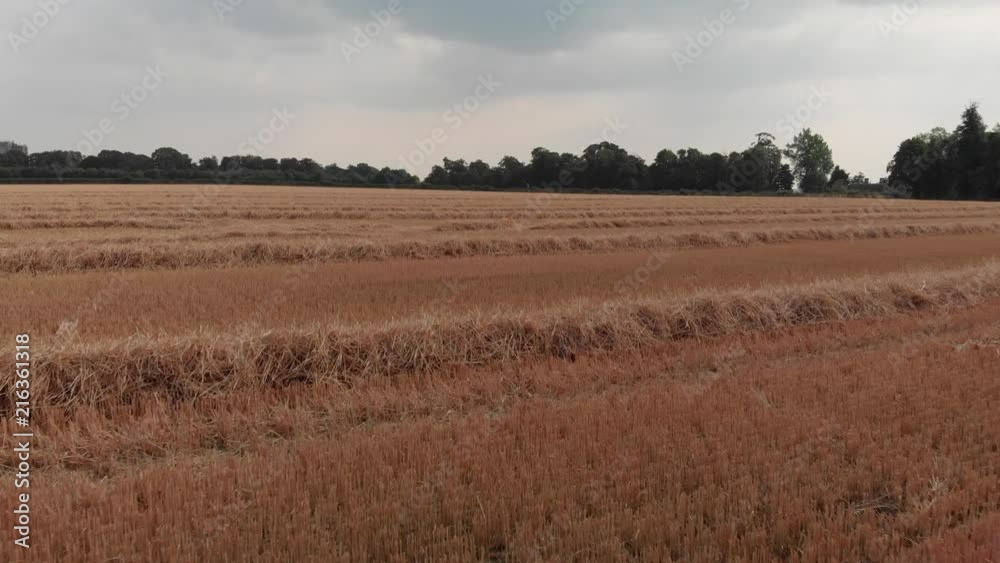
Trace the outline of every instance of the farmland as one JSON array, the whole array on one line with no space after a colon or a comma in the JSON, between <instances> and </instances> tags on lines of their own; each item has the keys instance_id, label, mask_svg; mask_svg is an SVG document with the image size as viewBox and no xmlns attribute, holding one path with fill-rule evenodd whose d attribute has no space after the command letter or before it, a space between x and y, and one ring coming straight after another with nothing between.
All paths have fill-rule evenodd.
<instances>
[{"instance_id":1,"label":"farmland","mask_svg":"<svg viewBox=\"0 0 1000 563\"><path fill-rule=\"evenodd\" d=\"M13 186L0 186L0 325L13 351L13 334L31 333L33 359L32 560L47 561L593 561L982 561L1000 559L1000 204L872 199L630 196L222 186ZM4 401L1 498L15 499L12 406ZM9 541L0 546L0 560L20 560ZM3 395L13 397L14 379L0 380Z\"/></svg>"}]
</instances>

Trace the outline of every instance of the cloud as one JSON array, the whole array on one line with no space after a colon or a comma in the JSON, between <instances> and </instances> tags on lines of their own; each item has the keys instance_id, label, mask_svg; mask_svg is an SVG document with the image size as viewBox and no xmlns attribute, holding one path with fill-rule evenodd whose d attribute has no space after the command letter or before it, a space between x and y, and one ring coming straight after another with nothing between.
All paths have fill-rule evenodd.
<instances>
[{"instance_id":1,"label":"cloud","mask_svg":"<svg viewBox=\"0 0 1000 563\"><path fill-rule=\"evenodd\" d=\"M900 139L938 124L952 128L964 104L979 99L987 116L1000 114L1000 80L980 66L1000 54L992 22L1000 20L1000 9L987 2L923 3L887 36L879 23L891 21L902 2L847 0L833 2L778 0L635 1L595 0L402 0L390 21L383 18L391 0L224 0L233 10L219 10L216 0L154 1L73 0L16 55L6 44L0 52L6 83L0 94L3 107L30 108L9 114L0 137L13 137L39 149L66 147L109 112L112 102L135 86L149 65L162 65L171 75L107 140L108 146L145 151L170 143L191 154L229 153L277 107L286 107L302 116L268 151L293 151L323 162L366 160L374 164L397 164L399 154L453 106L471 94L481 76L492 76L503 84L495 96L443 150L450 156L480 157L492 162L509 152L524 158L534 145L574 151L593 125L617 114L634 124L620 144L650 159L659 148L694 146L722 152L743 148L759 130L773 130L780 119L802 106L814 86L833 90L832 100L813 116L809 125L829 137L840 165L878 177ZM23 20L39 9L35 0L9 0L0 22L0 32L19 33ZM374 25L379 31L348 61L343 50ZM707 43L680 73L674 55L687 53L693 43Z\"/></svg>"}]
</instances>

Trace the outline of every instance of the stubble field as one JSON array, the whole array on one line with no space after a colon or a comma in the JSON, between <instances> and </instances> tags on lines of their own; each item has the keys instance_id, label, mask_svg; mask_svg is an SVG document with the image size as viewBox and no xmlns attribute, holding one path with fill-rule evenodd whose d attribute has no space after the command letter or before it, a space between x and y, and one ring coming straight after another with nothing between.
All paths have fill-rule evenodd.
<instances>
[{"instance_id":1,"label":"stubble field","mask_svg":"<svg viewBox=\"0 0 1000 563\"><path fill-rule=\"evenodd\" d=\"M222 186L0 186L0 326L13 356L15 334L30 333L32 345L32 546L29 557L5 540L0 560L65 561L984 561L1000 559L1000 215L999 204L820 198L667 197ZM4 426L0 498L14 502L13 375L0 380ZM13 529L13 513L4 508L3 529Z\"/></svg>"}]
</instances>

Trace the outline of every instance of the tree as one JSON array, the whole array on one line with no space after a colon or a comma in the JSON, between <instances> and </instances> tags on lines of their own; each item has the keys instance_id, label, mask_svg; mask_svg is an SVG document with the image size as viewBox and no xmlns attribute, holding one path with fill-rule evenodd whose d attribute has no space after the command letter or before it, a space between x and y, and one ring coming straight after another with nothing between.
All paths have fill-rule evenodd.
<instances>
[{"instance_id":1,"label":"tree","mask_svg":"<svg viewBox=\"0 0 1000 563\"><path fill-rule=\"evenodd\" d=\"M190 157L171 147L163 147L154 151L151 156L154 168L161 170L191 170L193 167L193 163Z\"/></svg>"},{"instance_id":2,"label":"tree","mask_svg":"<svg viewBox=\"0 0 1000 563\"><path fill-rule=\"evenodd\" d=\"M450 182L448 173L445 170L441 165L434 165L426 178L425 178L424 183L433 186L442 186L449 185Z\"/></svg>"},{"instance_id":3,"label":"tree","mask_svg":"<svg viewBox=\"0 0 1000 563\"><path fill-rule=\"evenodd\" d=\"M78 151L60 151L56 150L30 154L28 160L28 165L34 167L49 167L76 168L83 159L82 154Z\"/></svg>"},{"instance_id":4,"label":"tree","mask_svg":"<svg viewBox=\"0 0 1000 563\"><path fill-rule=\"evenodd\" d=\"M652 165L650 165L648 172L653 189L658 191L675 189L677 181L678 161L678 156L671 150L664 149L658 153Z\"/></svg>"},{"instance_id":5,"label":"tree","mask_svg":"<svg viewBox=\"0 0 1000 563\"><path fill-rule=\"evenodd\" d=\"M468 164L464 159L452 160L448 158L444 158L443 167L448 176L448 184L456 187L469 185L469 177Z\"/></svg>"},{"instance_id":6,"label":"tree","mask_svg":"<svg viewBox=\"0 0 1000 563\"><path fill-rule=\"evenodd\" d=\"M927 133L902 141L887 169L889 186L897 193L909 193L911 197L919 199L945 199L954 198L958 195L951 162L954 150L953 137L943 129L937 128Z\"/></svg>"},{"instance_id":7,"label":"tree","mask_svg":"<svg viewBox=\"0 0 1000 563\"><path fill-rule=\"evenodd\" d=\"M741 165L752 172L747 175L747 186L745 191L765 192L773 189L775 178L782 166L782 154L780 148L774 144L775 138L772 134L765 132L757 133L756 140L748 150L744 152Z\"/></svg>"},{"instance_id":8,"label":"tree","mask_svg":"<svg viewBox=\"0 0 1000 563\"><path fill-rule=\"evenodd\" d=\"M498 187L506 188L504 187L522 186L528 182L527 166L516 158L512 156L504 156L493 170L493 177Z\"/></svg>"},{"instance_id":9,"label":"tree","mask_svg":"<svg viewBox=\"0 0 1000 563\"><path fill-rule=\"evenodd\" d=\"M239 157L241 168L252 171L258 171L263 170L263 158L257 155L246 155Z\"/></svg>"},{"instance_id":10,"label":"tree","mask_svg":"<svg viewBox=\"0 0 1000 563\"><path fill-rule=\"evenodd\" d=\"M794 137L793 141L786 147L785 155L793 161L793 174L799 182L800 189L807 193L814 193L823 191L827 185L829 175L834 167L832 151L821 135L813 133L810 128L806 128Z\"/></svg>"},{"instance_id":11,"label":"tree","mask_svg":"<svg viewBox=\"0 0 1000 563\"><path fill-rule=\"evenodd\" d=\"M0 167L12 167L27 166L28 162L28 150L26 146L13 143L8 144L10 145L5 145L0 151Z\"/></svg>"},{"instance_id":12,"label":"tree","mask_svg":"<svg viewBox=\"0 0 1000 563\"><path fill-rule=\"evenodd\" d=\"M529 182L535 186L543 186L549 184L558 182L562 163L561 158L559 154L544 148L538 147L531 152L532 157L528 167Z\"/></svg>"},{"instance_id":13,"label":"tree","mask_svg":"<svg viewBox=\"0 0 1000 563\"><path fill-rule=\"evenodd\" d=\"M208 171L217 171L219 168L219 160L214 156L201 158L198 166L199 170Z\"/></svg>"},{"instance_id":14,"label":"tree","mask_svg":"<svg viewBox=\"0 0 1000 563\"><path fill-rule=\"evenodd\" d=\"M468 165L468 185L475 186L490 186L495 185L492 179L492 171L490 166L482 160L476 160Z\"/></svg>"},{"instance_id":15,"label":"tree","mask_svg":"<svg viewBox=\"0 0 1000 563\"><path fill-rule=\"evenodd\" d=\"M299 171L307 175L310 180L318 181L322 178L323 168L315 161L309 158L299 160Z\"/></svg>"},{"instance_id":16,"label":"tree","mask_svg":"<svg viewBox=\"0 0 1000 563\"><path fill-rule=\"evenodd\" d=\"M677 154L678 158L676 180L677 178L677 189L682 190L694 190L698 191L714 189L714 185L705 183L705 156L697 149L693 148L679 150Z\"/></svg>"},{"instance_id":17,"label":"tree","mask_svg":"<svg viewBox=\"0 0 1000 563\"><path fill-rule=\"evenodd\" d=\"M356 165L349 165L345 172L345 176L350 183L367 184L372 183L376 183L376 179L380 171L367 163L360 163ZM377 183L385 183L383 181Z\"/></svg>"},{"instance_id":18,"label":"tree","mask_svg":"<svg viewBox=\"0 0 1000 563\"><path fill-rule=\"evenodd\" d=\"M83 169L98 169L103 168L102 163L100 158L96 156L87 156L79 163L79 167Z\"/></svg>"},{"instance_id":19,"label":"tree","mask_svg":"<svg viewBox=\"0 0 1000 563\"><path fill-rule=\"evenodd\" d=\"M776 175L774 185L775 190L781 192L791 192L794 187L795 178L790 166L787 164L783 164Z\"/></svg>"},{"instance_id":20,"label":"tree","mask_svg":"<svg viewBox=\"0 0 1000 563\"><path fill-rule=\"evenodd\" d=\"M842 190L846 188L850 178L848 172L839 166L836 165L830 176L828 183L828 188Z\"/></svg>"},{"instance_id":21,"label":"tree","mask_svg":"<svg viewBox=\"0 0 1000 563\"><path fill-rule=\"evenodd\" d=\"M704 192L713 190L730 175L731 170L726 156L716 152L709 155L702 155L698 162L698 173L699 183L697 187L698 191Z\"/></svg>"},{"instance_id":22,"label":"tree","mask_svg":"<svg viewBox=\"0 0 1000 563\"><path fill-rule=\"evenodd\" d=\"M984 199L989 196L987 161L989 152L989 148L986 125L978 109L978 104L972 103L963 113L961 123L955 131L955 157L954 164L957 177L957 190L959 199Z\"/></svg>"},{"instance_id":23,"label":"tree","mask_svg":"<svg viewBox=\"0 0 1000 563\"><path fill-rule=\"evenodd\" d=\"M992 200L1000 201L1000 124L988 135L989 153L988 162L990 163L989 172L989 184L993 187L989 196Z\"/></svg>"},{"instance_id":24,"label":"tree","mask_svg":"<svg viewBox=\"0 0 1000 563\"><path fill-rule=\"evenodd\" d=\"M628 189L635 190L639 188L646 171L645 162L641 158L631 155L624 149L610 142L603 142L590 145L583 151L581 167L578 167L580 178L580 185L585 188L612 189Z\"/></svg>"},{"instance_id":25,"label":"tree","mask_svg":"<svg viewBox=\"0 0 1000 563\"><path fill-rule=\"evenodd\" d=\"M871 183L868 177L863 173L859 172L850 178L849 184L854 185L867 185Z\"/></svg>"}]
</instances>

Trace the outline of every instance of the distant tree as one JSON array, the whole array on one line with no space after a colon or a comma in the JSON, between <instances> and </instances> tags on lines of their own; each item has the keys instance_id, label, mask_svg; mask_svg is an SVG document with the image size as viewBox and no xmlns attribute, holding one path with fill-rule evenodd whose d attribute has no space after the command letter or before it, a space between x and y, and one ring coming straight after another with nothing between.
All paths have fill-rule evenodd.
<instances>
[{"instance_id":1,"label":"distant tree","mask_svg":"<svg viewBox=\"0 0 1000 563\"><path fill-rule=\"evenodd\" d=\"M469 186L469 177L468 164L464 159L452 160L448 158L444 158L443 167L448 176L448 184L454 186Z\"/></svg>"},{"instance_id":2,"label":"distant tree","mask_svg":"<svg viewBox=\"0 0 1000 563\"><path fill-rule=\"evenodd\" d=\"M676 170L676 189L681 190L692 190L701 191L707 189L712 189L712 186L705 181L706 176L705 171L706 168L705 155L695 148L680 149L677 153L678 160Z\"/></svg>"},{"instance_id":3,"label":"distant tree","mask_svg":"<svg viewBox=\"0 0 1000 563\"><path fill-rule=\"evenodd\" d=\"M542 186L559 182L559 178L562 167L562 160L559 154L541 147L533 150L531 154L532 158L528 166L529 170L529 177L528 181L535 186Z\"/></svg>"},{"instance_id":4,"label":"distant tree","mask_svg":"<svg viewBox=\"0 0 1000 563\"><path fill-rule=\"evenodd\" d=\"M310 158L300 159L298 171L305 175L310 180L316 181L322 179L323 170L322 166Z\"/></svg>"},{"instance_id":5,"label":"distant tree","mask_svg":"<svg viewBox=\"0 0 1000 563\"><path fill-rule=\"evenodd\" d=\"M124 152L122 159L122 168L131 171L145 171L153 169L153 162L150 156L143 154L137 154L130 152Z\"/></svg>"},{"instance_id":6,"label":"distant tree","mask_svg":"<svg viewBox=\"0 0 1000 563\"><path fill-rule=\"evenodd\" d=\"M747 186L746 191L764 192L773 189L776 177L782 165L782 151L774 142L775 138L772 134L765 132L757 133L755 141L748 150L744 152L741 164L751 171L747 176Z\"/></svg>"},{"instance_id":7,"label":"distant tree","mask_svg":"<svg viewBox=\"0 0 1000 563\"><path fill-rule=\"evenodd\" d=\"M367 163L361 163L354 165L349 165L345 172L348 182L356 184L365 184L372 183L376 180L376 176L379 174L379 170Z\"/></svg>"},{"instance_id":8,"label":"distant tree","mask_svg":"<svg viewBox=\"0 0 1000 563\"><path fill-rule=\"evenodd\" d=\"M699 185L695 188L699 191L704 192L713 190L731 174L731 169L729 165L729 161L725 155L716 152L708 155L703 155L699 160Z\"/></svg>"},{"instance_id":9,"label":"distant tree","mask_svg":"<svg viewBox=\"0 0 1000 563\"><path fill-rule=\"evenodd\" d=\"M98 165L97 168L108 169L122 169L126 168L125 163L125 154L120 151L114 150L103 150L98 153L96 160ZM80 167L84 167L82 161Z\"/></svg>"},{"instance_id":10,"label":"distant tree","mask_svg":"<svg viewBox=\"0 0 1000 563\"><path fill-rule=\"evenodd\" d=\"M100 158L96 156L87 156L79 163L79 167L85 169L96 169L105 168Z\"/></svg>"},{"instance_id":11,"label":"distant tree","mask_svg":"<svg viewBox=\"0 0 1000 563\"><path fill-rule=\"evenodd\" d=\"M420 182L419 178L411 174L407 171L403 169L392 169L388 167L383 167L373 179L373 183L388 185L414 185Z\"/></svg>"},{"instance_id":12,"label":"distant tree","mask_svg":"<svg viewBox=\"0 0 1000 563\"><path fill-rule=\"evenodd\" d=\"M527 166L515 157L511 156L504 156L493 170L493 177L498 187L505 187L522 186L528 182Z\"/></svg>"},{"instance_id":13,"label":"distant tree","mask_svg":"<svg viewBox=\"0 0 1000 563\"><path fill-rule=\"evenodd\" d=\"M441 165L434 165L424 181L424 183L433 186L445 186L450 184L449 175Z\"/></svg>"},{"instance_id":14,"label":"distant tree","mask_svg":"<svg viewBox=\"0 0 1000 563\"><path fill-rule=\"evenodd\" d=\"M869 178L863 173L859 172L850 178L849 184L854 185L865 185L870 184Z\"/></svg>"},{"instance_id":15,"label":"distant tree","mask_svg":"<svg viewBox=\"0 0 1000 563\"><path fill-rule=\"evenodd\" d=\"M836 165L830 176L827 187L833 189L842 190L846 188L850 178L848 172L839 166Z\"/></svg>"},{"instance_id":16,"label":"distant tree","mask_svg":"<svg viewBox=\"0 0 1000 563\"><path fill-rule=\"evenodd\" d=\"M792 141L786 148L785 155L793 162L793 174L799 182L800 189L804 192L809 193L821 192L827 187L829 174L834 168L832 151L821 135L814 133L807 128L794 137Z\"/></svg>"},{"instance_id":17,"label":"distant tree","mask_svg":"<svg viewBox=\"0 0 1000 563\"><path fill-rule=\"evenodd\" d=\"M151 156L154 168L167 171L178 170L191 170L193 167L193 163L190 157L171 147L163 147L154 151Z\"/></svg>"},{"instance_id":18,"label":"distant tree","mask_svg":"<svg viewBox=\"0 0 1000 563\"><path fill-rule=\"evenodd\" d=\"M989 198L1000 202L1000 124L988 135L989 154L988 159L989 165L988 180L989 184L992 188L989 194Z\"/></svg>"},{"instance_id":19,"label":"distant tree","mask_svg":"<svg viewBox=\"0 0 1000 563\"><path fill-rule=\"evenodd\" d=\"M476 160L468 165L468 185L475 186L490 186L495 185L492 176L492 169L488 164L481 160Z\"/></svg>"},{"instance_id":20,"label":"distant tree","mask_svg":"<svg viewBox=\"0 0 1000 563\"><path fill-rule=\"evenodd\" d=\"M677 183L678 161L678 157L672 150L664 149L657 154L655 160L649 167L648 172L651 184L653 189L658 191L676 189Z\"/></svg>"},{"instance_id":21,"label":"distant tree","mask_svg":"<svg viewBox=\"0 0 1000 563\"><path fill-rule=\"evenodd\" d=\"M895 193L909 193L911 197L919 199L952 199L958 197L955 178L951 165L954 149L953 136L943 129L937 128L932 131L906 140L901 143L887 169L888 175L887 182Z\"/></svg>"},{"instance_id":22,"label":"distant tree","mask_svg":"<svg viewBox=\"0 0 1000 563\"><path fill-rule=\"evenodd\" d=\"M237 156L226 156L221 159L220 164L220 168L221 170L229 173L233 173L241 169L241 157Z\"/></svg>"},{"instance_id":23,"label":"distant tree","mask_svg":"<svg viewBox=\"0 0 1000 563\"><path fill-rule=\"evenodd\" d=\"M787 164L783 164L776 175L774 185L775 190L781 192L791 192L794 188L795 178L790 166Z\"/></svg>"},{"instance_id":24,"label":"distant tree","mask_svg":"<svg viewBox=\"0 0 1000 563\"><path fill-rule=\"evenodd\" d=\"M579 185L584 188L591 189L616 189L635 190L639 188L646 171L645 162L641 158L631 155L624 149L610 142L603 142L588 146L583 153L581 162L572 161L568 168L575 168L579 175ZM564 158L564 169L568 159Z\"/></svg>"},{"instance_id":25,"label":"distant tree","mask_svg":"<svg viewBox=\"0 0 1000 563\"><path fill-rule=\"evenodd\" d=\"M28 165L33 167L46 168L58 168L69 169L78 167L83 158L82 154L78 151L48 151L30 154L28 158Z\"/></svg>"},{"instance_id":26,"label":"distant tree","mask_svg":"<svg viewBox=\"0 0 1000 563\"><path fill-rule=\"evenodd\" d=\"M217 171L219 168L219 162L216 156L209 157L204 157L200 159L198 166L199 170L206 171Z\"/></svg>"},{"instance_id":27,"label":"distant tree","mask_svg":"<svg viewBox=\"0 0 1000 563\"><path fill-rule=\"evenodd\" d=\"M16 167L27 166L29 162L29 155L26 147L15 145L13 149L9 150L0 151L0 167Z\"/></svg>"},{"instance_id":28,"label":"distant tree","mask_svg":"<svg viewBox=\"0 0 1000 563\"><path fill-rule=\"evenodd\" d=\"M978 104L972 103L963 113L961 122L955 132L954 170L957 176L957 190L959 199L984 199L989 196L988 169L989 144L985 122L980 114Z\"/></svg>"}]
</instances>

